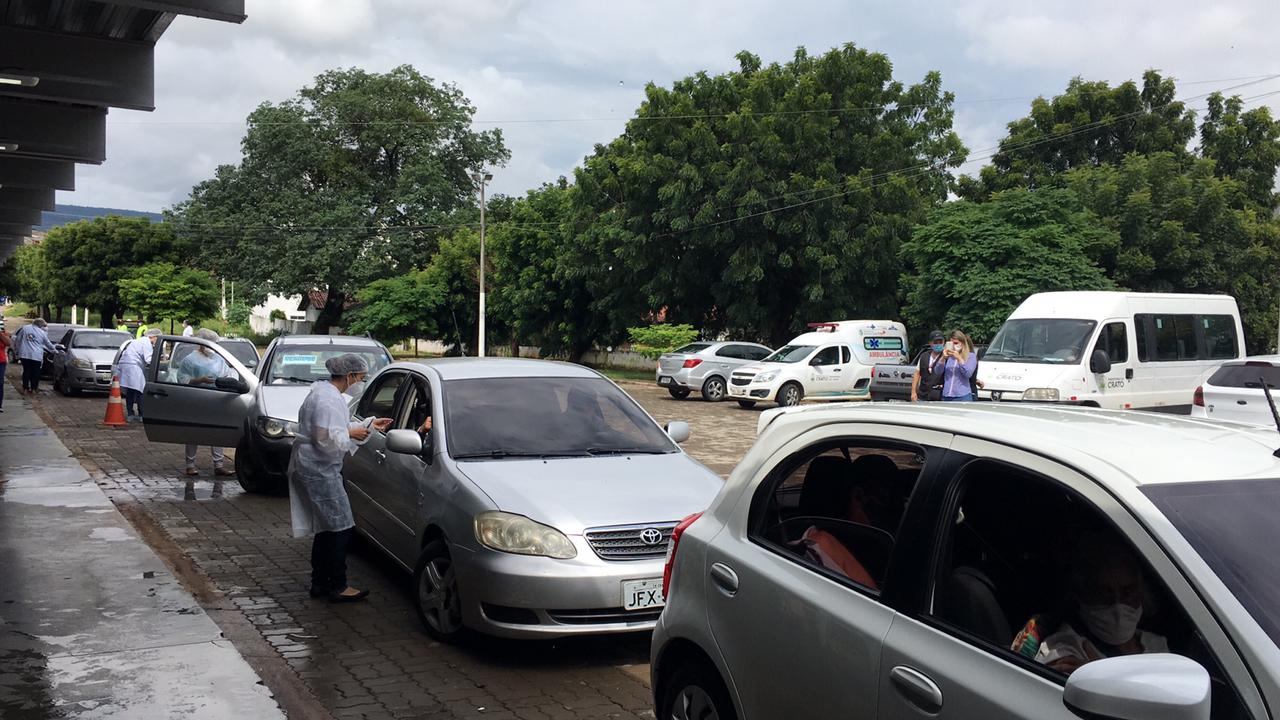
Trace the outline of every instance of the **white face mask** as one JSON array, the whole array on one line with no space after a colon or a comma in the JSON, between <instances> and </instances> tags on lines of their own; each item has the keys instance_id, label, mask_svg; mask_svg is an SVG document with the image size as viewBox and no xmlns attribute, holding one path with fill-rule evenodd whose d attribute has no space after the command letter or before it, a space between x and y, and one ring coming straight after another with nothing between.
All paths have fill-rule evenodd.
<instances>
[{"instance_id":1,"label":"white face mask","mask_svg":"<svg viewBox=\"0 0 1280 720\"><path fill-rule=\"evenodd\" d=\"M1142 608L1117 603L1109 605L1081 605L1078 609L1079 616L1093 635L1106 644L1113 646L1118 646L1132 639L1136 633L1138 623L1142 615Z\"/></svg>"}]
</instances>

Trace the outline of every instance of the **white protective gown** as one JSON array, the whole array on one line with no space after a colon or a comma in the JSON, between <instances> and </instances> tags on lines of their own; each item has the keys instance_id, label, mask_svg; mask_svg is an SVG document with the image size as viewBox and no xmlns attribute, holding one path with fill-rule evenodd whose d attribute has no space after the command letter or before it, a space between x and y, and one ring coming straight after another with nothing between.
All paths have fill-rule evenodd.
<instances>
[{"instance_id":1,"label":"white protective gown","mask_svg":"<svg viewBox=\"0 0 1280 720\"><path fill-rule=\"evenodd\" d=\"M152 359L153 346L150 340L146 338L141 338L129 342L120 356L119 369L120 383L122 387L139 391L144 391L146 382L145 373Z\"/></svg>"},{"instance_id":2,"label":"white protective gown","mask_svg":"<svg viewBox=\"0 0 1280 720\"><path fill-rule=\"evenodd\" d=\"M355 452L360 445L350 437L349 430L359 424L350 422L350 412L345 398L330 381L317 381L312 386L299 411L297 433L293 444L288 472L291 512L294 537L305 537L318 532L344 530L354 526L354 519L348 496L343 486L341 473L344 456Z\"/></svg>"}]
</instances>

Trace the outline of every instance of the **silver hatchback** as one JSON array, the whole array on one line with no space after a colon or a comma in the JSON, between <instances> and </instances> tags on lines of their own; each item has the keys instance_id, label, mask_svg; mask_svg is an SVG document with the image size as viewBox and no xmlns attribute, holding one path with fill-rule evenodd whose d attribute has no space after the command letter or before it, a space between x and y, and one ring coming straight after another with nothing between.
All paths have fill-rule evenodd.
<instances>
[{"instance_id":1,"label":"silver hatchback","mask_svg":"<svg viewBox=\"0 0 1280 720\"><path fill-rule=\"evenodd\" d=\"M769 347L753 343L725 341L709 342L691 343L660 357L656 369L656 383L666 389L674 399L685 399L695 390L701 393L704 399L713 402L718 402L727 398L727 387L732 371L738 367L762 360L773 352Z\"/></svg>"}]
</instances>

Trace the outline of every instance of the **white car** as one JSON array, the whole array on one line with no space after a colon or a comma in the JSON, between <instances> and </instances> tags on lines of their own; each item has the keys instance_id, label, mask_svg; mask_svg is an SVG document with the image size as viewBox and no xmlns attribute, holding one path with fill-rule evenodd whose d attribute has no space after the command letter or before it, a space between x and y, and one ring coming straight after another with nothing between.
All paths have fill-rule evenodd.
<instances>
[{"instance_id":1,"label":"white car","mask_svg":"<svg viewBox=\"0 0 1280 720\"><path fill-rule=\"evenodd\" d=\"M1195 391L1191 416L1215 420L1238 422L1267 427L1276 427L1276 422L1262 387L1264 379L1275 401L1280 404L1280 356L1260 356L1224 363Z\"/></svg>"},{"instance_id":2,"label":"white car","mask_svg":"<svg viewBox=\"0 0 1280 720\"><path fill-rule=\"evenodd\" d=\"M658 718L1019 719L1197 720L1278 717L1280 691L1280 524L1274 519L1280 503L1280 432L1159 414L1037 405L876 403L770 410L762 415L760 435L706 512L684 519L673 532L663 588L667 603L653 635L651 671Z\"/></svg>"}]
</instances>

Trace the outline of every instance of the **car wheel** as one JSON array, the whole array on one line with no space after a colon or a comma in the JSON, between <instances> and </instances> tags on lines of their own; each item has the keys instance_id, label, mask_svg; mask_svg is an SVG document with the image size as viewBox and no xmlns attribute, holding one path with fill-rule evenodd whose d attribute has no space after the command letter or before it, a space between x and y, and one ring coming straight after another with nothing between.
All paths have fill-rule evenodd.
<instances>
[{"instance_id":1,"label":"car wheel","mask_svg":"<svg viewBox=\"0 0 1280 720\"><path fill-rule=\"evenodd\" d=\"M64 382L64 379L62 375L56 375L53 382L54 390L60 394L68 397L70 394L67 387Z\"/></svg>"},{"instance_id":2,"label":"car wheel","mask_svg":"<svg viewBox=\"0 0 1280 720\"><path fill-rule=\"evenodd\" d=\"M712 402L719 402L725 399L727 388L724 380L717 376L712 376L705 381L702 387L701 392L703 399Z\"/></svg>"},{"instance_id":3,"label":"car wheel","mask_svg":"<svg viewBox=\"0 0 1280 720\"><path fill-rule=\"evenodd\" d=\"M287 494L287 487L277 487L275 483L268 482L263 473L257 472L247 440L242 439L238 444L235 450L234 467L238 481L245 492L254 494L275 495Z\"/></svg>"},{"instance_id":4,"label":"car wheel","mask_svg":"<svg viewBox=\"0 0 1280 720\"><path fill-rule=\"evenodd\" d=\"M457 577L447 544L442 540L434 540L425 546L416 564L414 575L415 607L428 635L441 642L457 643L466 638L467 630L462 623L461 602Z\"/></svg>"},{"instance_id":5,"label":"car wheel","mask_svg":"<svg viewBox=\"0 0 1280 720\"><path fill-rule=\"evenodd\" d=\"M779 407L791 407L799 404L803 397L803 390L797 383L788 383L779 390L777 398L777 403Z\"/></svg>"},{"instance_id":6,"label":"car wheel","mask_svg":"<svg viewBox=\"0 0 1280 720\"><path fill-rule=\"evenodd\" d=\"M736 720L736 714L723 683L716 674L708 669L704 663L693 661L685 661L676 667L663 684L663 696L660 701L657 716L661 720Z\"/></svg>"},{"instance_id":7,"label":"car wheel","mask_svg":"<svg viewBox=\"0 0 1280 720\"><path fill-rule=\"evenodd\" d=\"M668 388L670 396L678 400L682 400L688 397L691 392L689 389L671 387L673 388Z\"/></svg>"},{"instance_id":8,"label":"car wheel","mask_svg":"<svg viewBox=\"0 0 1280 720\"><path fill-rule=\"evenodd\" d=\"M741 408L748 409L752 409L757 405L756 401L748 400L738 400L737 402Z\"/></svg>"}]
</instances>

